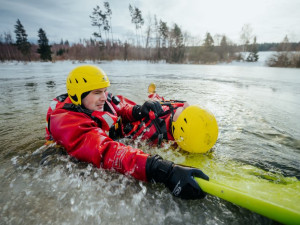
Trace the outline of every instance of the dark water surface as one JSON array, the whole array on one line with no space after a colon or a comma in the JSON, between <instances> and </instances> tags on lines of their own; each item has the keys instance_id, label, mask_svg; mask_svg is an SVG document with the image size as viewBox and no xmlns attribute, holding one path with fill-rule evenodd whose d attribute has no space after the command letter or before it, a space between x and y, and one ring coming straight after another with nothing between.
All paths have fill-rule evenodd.
<instances>
[{"instance_id":1,"label":"dark water surface","mask_svg":"<svg viewBox=\"0 0 300 225\"><path fill-rule=\"evenodd\" d=\"M95 168L90 165L75 162L66 155L62 149L54 145L49 147L44 146L44 137L45 115L51 99L65 92L65 80L69 71L80 63L59 62L55 63L0 63L0 173L1 182L0 191L0 224L243 224L272 224L276 222L209 195L205 200L185 201L172 197L166 189L159 185L147 184L113 172ZM115 94L121 94L140 104L147 98L147 85L152 82L156 83L158 93L168 98L187 100L192 104L198 104L210 110L216 116L220 131L218 141L209 157L224 160L233 160L292 177L300 178L300 69L268 68L258 64L218 65L213 66L154 64L143 62L123 62L115 61L98 64L108 75L112 85L109 91ZM171 149L152 149L140 143L142 149L150 153L154 151L163 155L172 155ZM173 159L184 157L180 150Z\"/></svg>"}]
</instances>

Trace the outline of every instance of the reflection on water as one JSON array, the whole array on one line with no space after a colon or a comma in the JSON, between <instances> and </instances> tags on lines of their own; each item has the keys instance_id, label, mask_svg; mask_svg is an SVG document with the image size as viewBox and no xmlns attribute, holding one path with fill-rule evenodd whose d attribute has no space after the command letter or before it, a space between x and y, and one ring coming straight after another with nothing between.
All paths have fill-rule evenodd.
<instances>
[{"instance_id":1,"label":"reflection on water","mask_svg":"<svg viewBox=\"0 0 300 225\"><path fill-rule=\"evenodd\" d=\"M45 115L51 99L65 92L65 80L70 70L77 66L71 62L59 62L55 63L1 64L0 81L0 137L1 141L0 166L1 185L0 190L0 219L5 224L80 224L84 223L101 224L227 224L235 223L260 224L274 224L270 220L209 195L206 200L185 201L172 197L166 189L159 185L147 184L113 172L95 168L87 164L78 162L66 155L63 149L54 145L44 146L44 137ZM123 95L141 104L147 97L147 85L152 82L156 83L158 93L170 99L188 100L192 104L198 104L214 113L217 119L220 130L219 138L211 153L203 156L203 162L227 162L233 160L292 177L300 174L299 158L300 154L300 94L299 85L300 81L299 70L293 69L268 68L260 66L222 65L212 66L153 64L142 62L103 62L101 66L109 76L112 85L109 91ZM150 148L142 143L132 143L150 154L159 154L178 163L182 163L189 155L179 150L172 150L166 146L162 148Z\"/></svg>"}]
</instances>

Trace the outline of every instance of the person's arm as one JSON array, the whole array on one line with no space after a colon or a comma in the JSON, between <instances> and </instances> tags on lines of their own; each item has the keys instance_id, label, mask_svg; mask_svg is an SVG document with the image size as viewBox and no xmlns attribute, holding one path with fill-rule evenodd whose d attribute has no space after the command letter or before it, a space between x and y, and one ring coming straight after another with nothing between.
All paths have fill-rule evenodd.
<instances>
[{"instance_id":1,"label":"person's arm","mask_svg":"<svg viewBox=\"0 0 300 225\"><path fill-rule=\"evenodd\" d=\"M94 164L97 167L101 167L105 169L113 169L121 173L130 175L137 179L147 181L145 169L147 159L149 155L140 150L112 140L107 135L101 128L97 127L96 123L85 115L81 113L71 112L64 110L56 110L56 112L51 115L51 132L53 137L56 142L64 147L68 153L70 155L78 159L78 160Z\"/></svg>"},{"instance_id":2,"label":"person's arm","mask_svg":"<svg viewBox=\"0 0 300 225\"><path fill-rule=\"evenodd\" d=\"M118 116L122 116L121 117L124 122L133 122L138 120L138 118L136 118L136 114L135 113L139 107L136 103L120 95L116 95L118 96L113 96L115 97L115 101L113 100L110 102L112 106L116 112Z\"/></svg>"},{"instance_id":3,"label":"person's arm","mask_svg":"<svg viewBox=\"0 0 300 225\"><path fill-rule=\"evenodd\" d=\"M153 111L156 115L157 116L164 112L162 108L162 107L158 101L154 101L150 100L146 101L143 105L139 105L132 101L122 96L118 96L118 104L115 104L112 100L112 103L111 103L115 110L119 117L120 116L121 116L124 122L132 122L140 120L146 116L148 116L150 111Z\"/></svg>"},{"instance_id":4,"label":"person's arm","mask_svg":"<svg viewBox=\"0 0 300 225\"><path fill-rule=\"evenodd\" d=\"M105 132L92 120L82 113L72 112L61 109L55 111L51 116L51 124L50 128L54 139L57 143L62 145L67 150L68 154L82 161L94 164L95 166L115 170L121 173L130 175L139 180L160 182L170 189L173 195L186 199L192 199L203 198L205 194L193 178L193 176L201 177L208 180L208 178L201 170L177 165L172 162L164 160L159 156L151 156L138 149L116 142L109 138Z\"/></svg>"}]
</instances>

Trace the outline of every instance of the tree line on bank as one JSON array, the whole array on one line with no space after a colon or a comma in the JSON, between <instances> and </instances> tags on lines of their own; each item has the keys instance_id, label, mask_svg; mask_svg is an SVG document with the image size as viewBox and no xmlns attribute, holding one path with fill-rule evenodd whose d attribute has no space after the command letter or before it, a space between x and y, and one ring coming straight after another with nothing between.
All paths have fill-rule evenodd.
<instances>
[{"instance_id":1,"label":"tree line on bank","mask_svg":"<svg viewBox=\"0 0 300 225\"><path fill-rule=\"evenodd\" d=\"M267 62L269 66L290 67L296 67L300 68L300 54L296 52L300 50L300 43L290 43L287 35L281 43L268 43L258 44L256 36L252 35L252 27L248 24L244 25L241 32L241 45L234 44L224 35L217 35L213 36L207 32L202 43L198 42L179 27L176 23L169 27L166 22L157 19L156 15L147 19L146 29L141 28L146 24L141 11L136 7L129 5L129 12L131 17L131 21L135 28L135 39L128 40L124 42L114 40L113 36L111 19L112 15L112 11L108 2L104 2L104 8L97 5L90 16L91 25L97 29L93 34L93 38L80 40L79 43L70 44L67 40L50 45L45 31L41 28L37 31L38 39L38 43L29 43L25 29L19 19L17 21L14 27L14 32L16 36L16 41L14 42L11 33L0 34L0 60L35 61L77 60L81 61L90 60L96 61L103 60L148 60L154 62L163 60L169 63L182 63L213 64L221 62L230 62L234 60L252 62L256 62L259 58L258 51L278 51ZM246 52L246 54L241 54L241 52Z\"/></svg>"}]
</instances>

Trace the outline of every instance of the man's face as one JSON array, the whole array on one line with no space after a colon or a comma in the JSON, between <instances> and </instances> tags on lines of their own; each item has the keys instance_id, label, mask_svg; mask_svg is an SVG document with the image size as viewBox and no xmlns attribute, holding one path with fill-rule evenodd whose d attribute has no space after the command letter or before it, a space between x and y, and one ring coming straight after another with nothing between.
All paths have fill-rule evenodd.
<instances>
[{"instance_id":1,"label":"man's face","mask_svg":"<svg viewBox=\"0 0 300 225\"><path fill-rule=\"evenodd\" d=\"M189 106L189 103L185 102L183 106L184 107L181 107L177 108L177 109L173 117L173 121L175 122L178 118L182 111Z\"/></svg>"},{"instance_id":2,"label":"man's face","mask_svg":"<svg viewBox=\"0 0 300 225\"><path fill-rule=\"evenodd\" d=\"M105 102L107 99L106 93L107 89L108 88L102 88L100 89L92 90L82 101L82 103L85 107L86 108L93 111L103 111Z\"/></svg>"}]
</instances>

